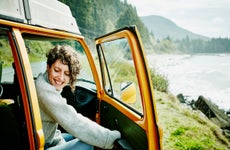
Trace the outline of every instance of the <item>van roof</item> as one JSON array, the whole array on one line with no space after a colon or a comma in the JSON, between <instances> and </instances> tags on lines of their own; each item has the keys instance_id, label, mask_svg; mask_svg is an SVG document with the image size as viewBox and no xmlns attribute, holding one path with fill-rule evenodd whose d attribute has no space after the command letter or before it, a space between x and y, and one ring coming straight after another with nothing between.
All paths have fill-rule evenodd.
<instances>
[{"instance_id":1,"label":"van roof","mask_svg":"<svg viewBox=\"0 0 230 150\"><path fill-rule=\"evenodd\" d=\"M70 8L66 4L62 3L57 0L0 0L0 19L10 20L27 24L32 25L59 30L63 30L69 32L71 32L77 34L81 34L78 27L77 23L75 19L72 15Z\"/></svg>"}]
</instances>

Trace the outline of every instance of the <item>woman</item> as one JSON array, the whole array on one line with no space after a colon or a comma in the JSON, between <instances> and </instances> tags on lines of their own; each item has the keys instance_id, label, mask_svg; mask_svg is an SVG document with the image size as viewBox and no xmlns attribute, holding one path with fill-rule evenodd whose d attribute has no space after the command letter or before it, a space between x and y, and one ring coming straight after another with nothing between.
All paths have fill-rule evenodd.
<instances>
[{"instance_id":1,"label":"woman","mask_svg":"<svg viewBox=\"0 0 230 150\"><path fill-rule=\"evenodd\" d=\"M112 131L101 126L87 118L76 112L74 108L66 103L66 99L61 96L61 91L68 83L74 91L74 85L76 78L80 71L80 65L78 57L76 51L69 46L65 45L63 46L57 46L50 50L50 51L47 55L47 69L45 73L39 75L35 82L39 103L41 116L42 120L43 131L45 136L45 148L50 149L89 149L93 149L93 146L99 147L105 149L112 149L114 145L113 144L115 140L121 137L120 132L118 131ZM58 124L62 126L65 130L76 138L70 141L66 142L63 137L61 133L58 129Z\"/></svg>"}]
</instances>

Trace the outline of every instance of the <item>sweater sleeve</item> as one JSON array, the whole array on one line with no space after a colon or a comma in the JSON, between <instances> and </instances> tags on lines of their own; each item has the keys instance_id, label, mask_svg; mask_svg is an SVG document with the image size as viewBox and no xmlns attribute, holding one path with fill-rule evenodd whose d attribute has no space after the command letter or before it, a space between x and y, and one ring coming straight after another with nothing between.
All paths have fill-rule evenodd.
<instances>
[{"instance_id":1,"label":"sweater sleeve","mask_svg":"<svg viewBox=\"0 0 230 150\"><path fill-rule=\"evenodd\" d=\"M105 128L85 117L79 113L77 113L75 109L70 105L66 104L66 99L62 97L60 93L51 85L44 80L41 75L41 78L36 79L36 86L38 97L44 108L43 108L45 112L59 124L68 132L86 143L102 148L107 149L111 149L113 146L113 144L116 139L121 137L120 132L118 131L112 131L106 128Z\"/></svg>"}]
</instances>

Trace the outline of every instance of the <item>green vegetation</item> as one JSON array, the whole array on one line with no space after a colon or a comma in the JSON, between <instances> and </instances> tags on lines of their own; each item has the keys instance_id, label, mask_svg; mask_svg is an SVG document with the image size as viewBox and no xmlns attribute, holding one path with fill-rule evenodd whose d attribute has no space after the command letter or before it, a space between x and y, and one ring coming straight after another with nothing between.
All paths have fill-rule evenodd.
<instances>
[{"instance_id":1,"label":"green vegetation","mask_svg":"<svg viewBox=\"0 0 230 150\"><path fill-rule=\"evenodd\" d=\"M137 14L136 8L130 4L128 4L126 0L123 1L119 0L86 0L82 1L70 0L58 0L70 6L73 15L76 19L80 30L82 34L90 45L94 45L94 38L123 27L127 26L136 25L141 35L142 40L145 46L150 45L150 36L147 28L140 19Z\"/></svg>"},{"instance_id":2,"label":"green vegetation","mask_svg":"<svg viewBox=\"0 0 230 150\"><path fill-rule=\"evenodd\" d=\"M163 92L155 91L155 95L157 103L157 111L158 113L160 126L163 128L163 149L168 150L223 150L228 149L230 145L229 141L222 133L221 129L210 121L204 114L197 110L193 110L186 106L182 105L176 97L172 95Z\"/></svg>"},{"instance_id":3,"label":"green vegetation","mask_svg":"<svg viewBox=\"0 0 230 150\"><path fill-rule=\"evenodd\" d=\"M65 41L47 41L25 40L25 44L28 52L30 61L32 62L36 62L42 60L46 60L46 53L52 48L57 44L66 44L70 45L80 52L84 51L78 42L74 42L69 40ZM11 66L13 61L13 58L10 46L8 40L6 40L6 37L2 37L0 40L0 60L4 60L3 65L6 66Z\"/></svg>"},{"instance_id":4,"label":"green vegetation","mask_svg":"<svg viewBox=\"0 0 230 150\"><path fill-rule=\"evenodd\" d=\"M116 76L120 78L116 78L116 80L117 81L114 81L119 83L123 81L131 81L135 82L135 78L136 78L135 74L135 70L132 65L131 65L127 62L115 62L117 63L113 63L113 65L109 67L114 68L115 68L117 74L119 74Z\"/></svg>"},{"instance_id":5,"label":"green vegetation","mask_svg":"<svg viewBox=\"0 0 230 150\"><path fill-rule=\"evenodd\" d=\"M159 74L152 70L150 71L152 82L153 82L153 86L155 90L155 95L157 102L157 110L159 118L159 122L163 129L163 149L168 150L208 150L212 149L219 150L224 150L230 146L229 140L223 135L221 129L210 121L204 114L199 111L195 111L181 104L177 98L169 93L167 93L168 85L168 81L166 77Z\"/></svg>"},{"instance_id":6,"label":"green vegetation","mask_svg":"<svg viewBox=\"0 0 230 150\"><path fill-rule=\"evenodd\" d=\"M160 126L163 128L163 149L166 150L224 150L230 146L229 140L223 135L221 129L210 121L204 114L197 110L197 111L193 110L187 106L182 105L177 98L169 93L167 93L168 87L168 81L166 77L158 73L153 70L150 70L150 73L154 89L155 89L155 96L157 104L157 109ZM134 71L133 67L128 63L122 62L113 64L113 68L120 70L116 71L120 77L117 81L118 83L126 78L128 80L132 80L132 78Z\"/></svg>"},{"instance_id":7,"label":"green vegetation","mask_svg":"<svg viewBox=\"0 0 230 150\"><path fill-rule=\"evenodd\" d=\"M116 62L111 67L116 69L116 73L118 73L117 77L115 82L117 82L119 83L123 81L131 81L135 82L135 77L136 79L135 75L134 77L135 71L132 65L131 65L127 62ZM150 70L150 73L152 82L154 89L163 92L167 92L168 90L169 83L166 77L158 73L153 70Z\"/></svg>"},{"instance_id":8,"label":"green vegetation","mask_svg":"<svg viewBox=\"0 0 230 150\"><path fill-rule=\"evenodd\" d=\"M213 38L209 40L195 39L190 39L188 36L180 40L172 40L172 38L168 37L164 39L157 41L154 45L155 51L157 52L176 53L174 52L185 53L229 53L230 51L229 46L230 48L230 39L228 38Z\"/></svg>"},{"instance_id":9,"label":"green vegetation","mask_svg":"<svg viewBox=\"0 0 230 150\"><path fill-rule=\"evenodd\" d=\"M26 41L26 43L25 43L27 48L29 52L29 55L30 61L34 62L42 60L45 60L46 59L45 55L46 56L47 51L51 49L53 46L54 45L50 42L46 41Z\"/></svg>"},{"instance_id":10,"label":"green vegetation","mask_svg":"<svg viewBox=\"0 0 230 150\"><path fill-rule=\"evenodd\" d=\"M167 92L168 86L168 81L166 77L159 74L152 70L151 69L150 73L154 89L155 89L155 96L157 104L157 109L160 126L163 128L163 149L166 150L224 150L230 146L229 140L223 135L221 129L210 121L204 114L199 111L195 111L186 106L182 105L176 97ZM119 68L119 76L122 76L120 80L126 78L130 80L134 70L129 63L123 63L122 66L119 62L113 65L114 68Z\"/></svg>"},{"instance_id":11,"label":"green vegetation","mask_svg":"<svg viewBox=\"0 0 230 150\"><path fill-rule=\"evenodd\" d=\"M166 77L158 73L153 70L150 70L150 73L154 89L162 92L167 92L168 90L169 83Z\"/></svg>"},{"instance_id":12,"label":"green vegetation","mask_svg":"<svg viewBox=\"0 0 230 150\"><path fill-rule=\"evenodd\" d=\"M173 37L168 36L161 39L156 38L149 27L148 29L137 14L136 8L130 4L125 0L124 1L118 0L86 0L82 1L70 0L59 0L68 5L77 21L80 30L82 34L90 45L94 46L94 38L123 27L127 26L136 25L138 29L145 48L151 52L155 52L162 53L230 53L230 39L226 38L221 38L205 39L184 37L183 39L177 39ZM152 24L151 27L160 26L157 24ZM174 30L170 32L178 32Z\"/></svg>"},{"instance_id":13,"label":"green vegetation","mask_svg":"<svg viewBox=\"0 0 230 150\"><path fill-rule=\"evenodd\" d=\"M160 41L155 39L153 34L149 35L145 27L139 20L135 8L128 4L127 1L122 2L119 0L100 0L96 1L88 0L83 1L67 0L61 0L70 6L73 14L76 18L83 36L85 36L88 41L92 42L95 37L122 26L136 24L141 34L141 37L145 46L147 45L150 50L153 45L155 51L171 53L176 51L189 52L210 52L209 49L212 52L229 52L224 47L229 47L229 39L213 39L205 44L205 41L194 41L187 38L181 41L173 41L168 37ZM229 140L224 137L221 132L221 129L215 125L201 113L198 111L193 111L179 103L176 97L166 93L168 89L168 82L166 77L159 74L152 70L150 72L153 85L155 92L159 122L163 130L163 150L208 150L212 149L219 150L224 150L230 147ZM40 57L32 54L36 52L37 53L43 54L53 45L50 43L37 45L32 42L28 44L31 55L31 59L35 60ZM6 49L10 49L8 42L1 38L0 43L0 59L7 58L12 59L12 54ZM122 77L130 80L130 75L135 70L126 63L124 65L116 64L115 68L119 67ZM6 62L3 65L12 65ZM149 44L149 36L151 40ZM223 47L219 47L222 45L226 45Z\"/></svg>"},{"instance_id":14,"label":"green vegetation","mask_svg":"<svg viewBox=\"0 0 230 150\"><path fill-rule=\"evenodd\" d=\"M44 57L46 53L49 49L53 47L53 44L51 42L47 42L41 41L43 42L35 41L26 41L26 43L25 43L29 54L30 60L34 62L42 60L47 58ZM4 68L6 66L11 66L13 61L13 58L10 46L8 42L5 38L0 39L0 60L4 60L3 64Z\"/></svg>"},{"instance_id":15,"label":"green vegetation","mask_svg":"<svg viewBox=\"0 0 230 150\"><path fill-rule=\"evenodd\" d=\"M5 38L1 38L0 41L0 61L3 60L4 60L3 65L4 66L11 66L12 64L11 65L12 59L13 59L12 54L10 50L10 46L8 42Z\"/></svg>"},{"instance_id":16,"label":"green vegetation","mask_svg":"<svg viewBox=\"0 0 230 150\"><path fill-rule=\"evenodd\" d=\"M167 93L168 85L168 81L166 77L159 74L153 70L150 70L150 73L154 89L155 89L155 94L157 105L157 109L159 121L160 124L163 129L163 149L168 150L207 150L211 149L220 150L224 150L230 145L229 140L225 138L222 134L221 129L215 125L201 113L198 111L194 111L184 106L178 101L176 97ZM52 43L35 43L31 41L26 44L30 51L31 56L34 61L39 57L32 54L43 54L52 46ZM127 62L121 64L117 63L113 64L114 69L119 69L119 74L122 77L117 81L126 79L129 80L135 80L130 78L134 73L134 68ZM5 53L8 51L4 51L3 48L10 49L6 41L0 40L1 46L0 47L1 57L6 57L13 58L9 55Z\"/></svg>"}]
</instances>

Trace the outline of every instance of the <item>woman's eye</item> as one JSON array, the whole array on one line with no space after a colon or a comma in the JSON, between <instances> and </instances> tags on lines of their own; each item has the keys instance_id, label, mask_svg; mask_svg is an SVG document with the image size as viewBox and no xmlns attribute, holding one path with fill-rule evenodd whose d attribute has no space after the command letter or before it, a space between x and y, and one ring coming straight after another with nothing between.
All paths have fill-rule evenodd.
<instances>
[{"instance_id":1,"label":"woman's eye","mask_svg":"<svg viewBox=\"0 0 230 150\"><path fill-rule=\"evenodd\" d=\"M55 72L59 72L59 69L54 69Z\"/></svg>"},{"instance_id":2,"label":"woman's eye","mask_svg":"<svg viewBox=\"0 0 230 150\"><path fill-rule=\"evenodd\" d=\"M64 74L67 76L70 76L70 73L69 72Z\"/></svg>"}]
</instances>

